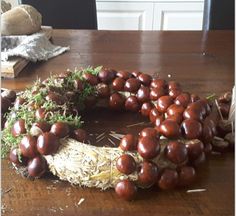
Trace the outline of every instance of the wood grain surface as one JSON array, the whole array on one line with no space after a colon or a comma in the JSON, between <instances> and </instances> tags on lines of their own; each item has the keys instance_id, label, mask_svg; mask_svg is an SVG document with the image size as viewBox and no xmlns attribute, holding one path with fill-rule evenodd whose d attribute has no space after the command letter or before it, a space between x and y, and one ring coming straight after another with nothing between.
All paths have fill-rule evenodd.
<instances>
[{"instance_id":1,"label":"wood grain surface","mask_svg":"<svg viewBox=\"0 0 236 216\"><path fill-rule=\"evenodd\" d=\"M22 90L35 81L37 77L44 79L51 74L61 73L68 68L104 65L115 69L138 70L170 80L176 80L180 82L185 90L204 96L214 93L218 94L231 89L234 84L234 31L226 31L194 32L180 31L163 32L109 31L61 30L53 30L53 44L72 47L70 51L46 62L28 65L16 79L2 79L2 87L18 90ZM103 216L140 215L150 216L154 215L163 216L183 216L188 215L227 216L234 215L234 155L231 151L221 155L211 155L205 165L198 172L197 180L191 187L169 191L162 191L155 188L139 191L137 201L127 202L118 198L113 190L103 192L97 189L80 188L73 186L66 182L61 182L55 177L49 175L44 178L32 181L23 178L13 170L12 166L6 159L2 160L2 214L7 215L21 216L48 215L99 215ZM122 133L132 132L137 133L143 126L127 128L127 125L147 120L137 114L123 113L115 114L110 111L98 109L84 113L85 126L90 133L99 133L112 130ZM203 192L193 193L187 193L187 189L207 189ZM102 145L107 144L104 139Z\"/></svg>"}]
</instances>

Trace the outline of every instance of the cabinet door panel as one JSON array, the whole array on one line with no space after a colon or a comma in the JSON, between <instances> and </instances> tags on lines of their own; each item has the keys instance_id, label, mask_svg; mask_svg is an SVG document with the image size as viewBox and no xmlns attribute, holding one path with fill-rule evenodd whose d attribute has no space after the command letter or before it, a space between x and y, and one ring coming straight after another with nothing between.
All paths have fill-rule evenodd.
<instances>
[{"instance_id":1,"label":"cabinet door panel","mask_svg":"<svg viewBox=\"0 0 236 216\"><path fill-rule=\"evenodd\" d=\"M202 2L180 2L178 3L155 3L154 8L154 16L153 29L156 30L202 30L203 12L204 3Z\"/></svg>"},{"instance_id":2,"label":"cabinet door panel","mask_svg":"<svg viewBox=\"0 0 236 216\"><path fill-rule=\"evenodd\" d=\"M103 30L152 30L153 18L153 3L147 3L133 2L129 3L113 2L97 2L97 11L98 25L98 29Z\"/></svg>"}]
</instances>

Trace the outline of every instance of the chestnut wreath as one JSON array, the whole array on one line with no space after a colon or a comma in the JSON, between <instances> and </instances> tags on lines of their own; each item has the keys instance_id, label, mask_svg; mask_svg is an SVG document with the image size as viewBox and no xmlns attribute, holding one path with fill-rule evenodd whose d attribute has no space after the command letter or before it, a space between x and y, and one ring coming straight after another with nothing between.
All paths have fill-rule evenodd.
<instances>
[{"instance_id":1,"label":"chestnut wreath","mask_svg":"<svg viewBox=\"0 0 236 216\"><path fill-rule=\"evenodd\" d=\"M117 194L127 200L133 199L138 187L147 188L155 185L163 189L172 189L178 186L188 186L194 181L196 174L196 167L204 162L207 154L211 151L213 138L216 134L216 127L218 116L207 99L201 99L196 95L182 91L180 84L174 81L166 81L160 78L153 78L149 75L139 72L117 71L100 67L94 68L89 68L66 72L62 74L53 76L42 82L38 80L33 86L20 93L17 98L13 91L8 92L7 98L2 96L2 106L3 112L7 111L12 101L14 105L7 114L2 138L4 143L1 153L6 154L10 151L10 161L19 169L23 169L30 177L41 177L48 169L61 179L80 186L95 187L103 189L114 187ZM86 144L86 131L81 128L82 124L79 114L82 110L101 102L106 102L111 109L116 110L124 109L133 112L138 112L150 119L154 126L145 128L139 133L139 138L129 133L122 137L118 148L106 147L98 147Z\"/></svg>"}]
</instances>

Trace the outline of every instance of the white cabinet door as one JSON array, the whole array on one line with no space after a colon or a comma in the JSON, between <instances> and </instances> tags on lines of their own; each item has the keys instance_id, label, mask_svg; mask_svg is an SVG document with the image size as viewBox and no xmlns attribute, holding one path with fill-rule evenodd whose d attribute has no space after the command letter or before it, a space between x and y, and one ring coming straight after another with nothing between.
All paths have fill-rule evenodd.
<instances>
[{"instance_id":1,"label":"white cabinet door","mask_svg":"<svg viewBox=\"0 0 236 216\"><path fill-rule=\"evenodd\" d=\"M153 20L153 3L131 2L127 3L117 2L97 2L97 7L98 29L101 30L152 30Z\"/></svg>"},{"instance_id":2,"label":"white cabinet door","mask_svg":"<svg viewBox=\"0 0 236 216\"><path fill-rule=\"evenodd\" d=\"M202 28L203 14L204 2L178 2L174 3L174 2L169 3L163 2L165 3L155 3L154 6L154 15L153 30L201 30Z\"/></svg>"}]
</instances>

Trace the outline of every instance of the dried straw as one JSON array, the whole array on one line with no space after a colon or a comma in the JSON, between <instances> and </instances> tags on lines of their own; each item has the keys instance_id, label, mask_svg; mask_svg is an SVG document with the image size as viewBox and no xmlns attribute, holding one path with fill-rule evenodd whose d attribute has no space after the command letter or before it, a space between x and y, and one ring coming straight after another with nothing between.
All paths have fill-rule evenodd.
<instances>
[{"instance_id":1,"label":"dried straw","mask_svg":"<svg viewBox=\"0 0 236 216\"><path fill-rule=\"evenodd\" d=\"M58 176L61 180L65 180L70 182L72 184L81 186L101 188L103 190L113 187L121 180L125 179L129 179L135 182L138 178L138 174L136 171L130 175L126 175L118 171L116 167L116 161L121 155L125 153L131 155L135 160L138 165L144 160L137 152L125 152L118 148L106 147L97 147L92 145L88 145L69 138L61 139L61 145L57 153L53 155L49 155L45 157L49 165L49 169L53 174ZM174 168L177 166L168 161L164 156L164 148L168 140L161 140L161 152L153 161L161 168L167 167ZM189 140L184 143L192 142L195 140Z\"/></svg>"}]
</instances>

